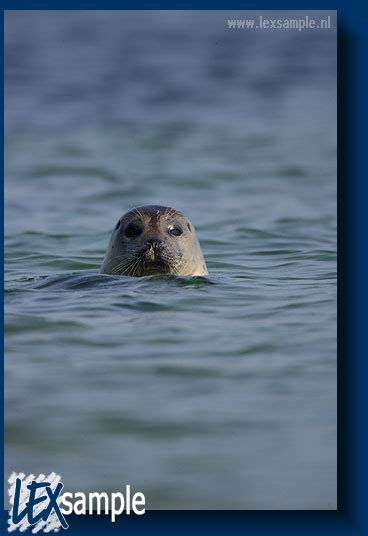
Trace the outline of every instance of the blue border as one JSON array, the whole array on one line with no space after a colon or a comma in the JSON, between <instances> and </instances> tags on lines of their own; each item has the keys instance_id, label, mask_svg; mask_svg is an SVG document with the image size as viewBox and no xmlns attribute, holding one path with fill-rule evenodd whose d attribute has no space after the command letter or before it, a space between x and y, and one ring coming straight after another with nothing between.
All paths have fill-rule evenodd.
<instances>
[{"instance_id":1,"label":"blue border","mask_svg":"<svg viewBox=\"0 0 368 536\"><path fill-rule=\"evenodd\" d=\"M2 382L1 382L3 394L1 398L1 409L2 429L4 432L4 300L2 300L1 315L1 329L3 345L1 374ZM1 219L1 248L2 260L1 265L2 283L1 287L2 297L4 296L4 221L4 216ZM1 452L3 463L1 469L2 482L4 482L4 440L1 443ZM3 188L1 188L1 201L0 205L4 214L4 179L3 182ZM2 44L4 42L4 17L2 12L1 37ZM4 489L2 484L0 493L1 507L4 505ZM4 109L2 106L1 115L2 125L4 125ZM1 151L2 163L2 169L4 169L3 163L4 161L4 150ZM3 510L1 510L1 528L3 525ZM1 59L2 67L1 71L3 74L3 55L1 55ZM1 85L1 90L3 95L3 82Z\"/></svg>"},{"instance_id":2,"label":"blue border","mask_svg":"<svg viewBox=\"0 0 368 536\"><path fill-rule=\"evenodd\" d=\"M368 93L366 58L363 53L368 51L368 18L364 16L364 6L356 1L325 1L323 5L315 1L299 4L287 1L249 2L233 1L226 6L220 2L171 2L162 0L157 3L147 1L133 2L88 2L88 9L217 9L221 10L270 9L338 10L338 107L338 144L339 148L338 185L338 387L339 394L338 413L338 512L284 512L194 511L148 512L143 516L126 517L113 524L103 516L68 516L69 528L65 535L103 534L157 534L164 535L196 533L207 534L227 534L340 535L368 535L366 510L367 498L367 436L365 428L366 388L368 350L365 334L367 327L364 316L364 305L368 302L366 276L367 272L367 190L368 176L365 155L368 140L363 128L367 123L367 108L365 100ZM29 2L14 0L3 2L3 10L58 9L86 9L86 2L64 1L47 2L42 0ZM2 510L2 528L6 527L7 513Z\"/></svg>"}]
</instances>

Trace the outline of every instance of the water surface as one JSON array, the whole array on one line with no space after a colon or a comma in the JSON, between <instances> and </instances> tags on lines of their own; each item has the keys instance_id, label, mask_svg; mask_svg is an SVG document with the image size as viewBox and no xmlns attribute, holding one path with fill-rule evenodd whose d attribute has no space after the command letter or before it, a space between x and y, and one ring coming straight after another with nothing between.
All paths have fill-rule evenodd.
<instances>
[{"instance_id":1,"label":"water surface","mask_svg":"<svg viewBox=\"0 0 368 536\"><path fill-rule=\"evenodd\" d=\"M229 14L157 13L6 13L5 286L6 475L12 471L61 473L66 489L74 491L117 491L127 484L145 493L148 508L161 509L336 509L336 113L335 32L232 32L225 26ZM209 270L209 277L115 277L98 274L111 230L122 213L141 204L162 204L182 209L195 224Z\"/></svg>"}]
</instances>

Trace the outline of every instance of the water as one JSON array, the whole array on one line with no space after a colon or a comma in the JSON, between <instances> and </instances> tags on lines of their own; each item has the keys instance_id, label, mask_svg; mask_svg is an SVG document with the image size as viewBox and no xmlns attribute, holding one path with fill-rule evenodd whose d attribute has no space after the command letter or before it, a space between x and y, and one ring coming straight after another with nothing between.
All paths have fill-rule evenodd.
<instances>
[{"instance_id":1,"label":"water","mask_svg":"<svg viewBox=\"0 0 368 536\"><path fill-rule=\"evenodd\" d=\"M66 489L74 491L119 491L127 484L145 493L148 509L331 509L336 507L336 72L335 31L230 31L225 27L229 13L7 13L6 18L5 321L6 475L12 471L61 473ZM110 233L121 213L141 204L165 204L183 210L195 224L210 273L206 278L155 277L135 278L105 276L98 273Z\"/></svg>"}]
</instances>

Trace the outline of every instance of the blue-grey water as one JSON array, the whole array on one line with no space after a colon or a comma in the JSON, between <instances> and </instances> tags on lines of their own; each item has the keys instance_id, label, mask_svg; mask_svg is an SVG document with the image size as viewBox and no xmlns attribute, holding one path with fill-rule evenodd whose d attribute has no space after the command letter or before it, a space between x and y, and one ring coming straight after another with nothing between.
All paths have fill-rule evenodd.
<instances>
[{"instance_id":1,"label":"blue-grey water","mask_svg":"<svg viewBox=\"0 0 368 536\"><path fill-rule=\"evenodd\" d=\"M289 31L228 30L226 21L235 15L225 11L216 13L174 12L7 12L5 27L5 388L6 477L13 470L36 474L54 471L62 475L66 491L119 491L127 484L145 493L148 509L335 509L336 505L336 39L333 13L331 30ZM126 210L141 204L164 204L183 210L195 225L209 269L209 277L115 277L98 274L112 227Z\"/></svg>"}]
</instances>

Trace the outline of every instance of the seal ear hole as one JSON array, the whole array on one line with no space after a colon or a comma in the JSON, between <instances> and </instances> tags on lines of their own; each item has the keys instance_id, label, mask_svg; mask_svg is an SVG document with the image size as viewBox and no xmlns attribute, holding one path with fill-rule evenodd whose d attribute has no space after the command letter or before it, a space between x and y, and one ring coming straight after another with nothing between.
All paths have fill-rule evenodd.
<instances>
[{"instance_id":1,"label":"seal ear hole","mask_svg":"<svg viewBox=\"0 0 368 536\"><path fill-rule=\"evenodd\" d=\"M188 222L187 226L189 231L191 232L192 230L190 225Z\"/></svg>"},{"instance_id":2,"label":"seal ear hole","mask_svg":"<svg viewBox=\"0 0 368 536\"><path fill-rule=\"evenodd\" d=\"M125 232L126 237L130 238L134 238L138 236L142 233L142 228L136 224L135 223L131 223L126 227Z\"/></svg>"}]
</instances>

